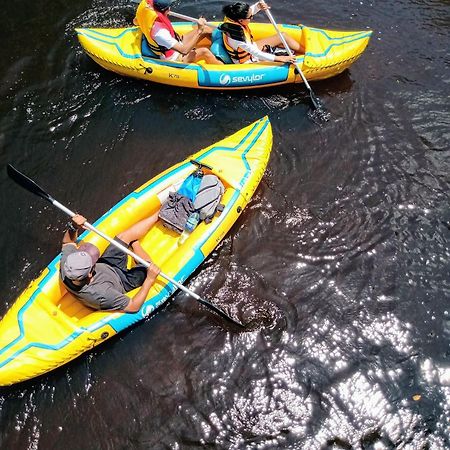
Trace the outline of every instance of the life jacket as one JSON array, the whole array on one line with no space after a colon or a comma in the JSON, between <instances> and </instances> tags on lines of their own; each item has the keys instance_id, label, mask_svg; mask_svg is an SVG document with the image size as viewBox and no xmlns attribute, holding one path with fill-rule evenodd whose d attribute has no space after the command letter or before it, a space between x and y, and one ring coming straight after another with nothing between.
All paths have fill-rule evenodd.
<instances>
[{"instance_id":1,"label":"life jacket","mask_svg":"<svg viewBox=\"0 0 450 450\"><path fill-rule=\"evenodd\" d=\"M237 61L242 64L252 59L252 55L241 47L239 47L235 50L229 43L229 39L247 43L253 43L253 37L248 26L244 26L226 17L225 16L224 22L218 27L222 32L223 43L227 52L233 61Z\"/></svg>"},{"instance_id":2,"label":"life jacket","mask_svg":"<svg viewBox=\"0 0 450 450\"><path fill-rule=\"evenodd\" d=\"M175 31L169 19L163 14L153 9L153 4L152 0L142 0L137 9L135 17L133 21L135 25L139 26L152 52L159 57L163 54L165 58L170 58L176 50L166 48L158 44L152 37L152 31L156 22L165 29L168 30L172 37L180 41L180 37Z\"/></svg>"}]
</instances>

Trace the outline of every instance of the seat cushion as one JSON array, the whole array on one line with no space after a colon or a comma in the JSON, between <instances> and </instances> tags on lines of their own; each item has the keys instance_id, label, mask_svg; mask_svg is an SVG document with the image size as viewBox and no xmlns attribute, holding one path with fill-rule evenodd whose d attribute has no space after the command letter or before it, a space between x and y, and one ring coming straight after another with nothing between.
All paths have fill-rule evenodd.
<instances>
[{"instance_id":1,"label":"seat cushion","mask_svg":"<svg viewBox=\"0 0 450 450\"><path fill-rule=\"evenodd\" d=\"M212 34L211 38L212 42L210 49L214 56L219 59L225 64L231 64L233 63L229 55L224 46L223 41L222 33L219 29L215 29Z\"/></svg>"}]
</instances>

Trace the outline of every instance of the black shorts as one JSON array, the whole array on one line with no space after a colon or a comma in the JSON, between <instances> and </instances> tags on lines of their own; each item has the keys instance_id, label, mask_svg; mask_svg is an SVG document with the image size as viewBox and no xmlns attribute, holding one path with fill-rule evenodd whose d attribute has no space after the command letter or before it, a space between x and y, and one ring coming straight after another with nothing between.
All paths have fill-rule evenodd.
<instances>
[{"instance_id":1,"label":"black shorts","mask_svg":"<svg viewBox=\"0 0 450 450\"><path fill-rule=\"evenodd\" d=\"M275 47L268 45L270 44L266 44L262 47L262 51L268 53L273 54L277 56L287 56L290 54L283 48Z\"/></svg>"},{"instance_id":2,"label":"black shorts","mask_svg":"<svg viewBox=\"0 0 450 450\"><path fill-rule=\"evenodd\" d=\"M127 266L128 255L124 252L112 244L110 244L97 262L106 264L112 267L118 274L126 292L130 291L142 285L147 275L147 269L144 265L140 264L128 269ZM130 247L119 238L115 237L114 240L126 247Z\"/></svg>"}]
</instances>

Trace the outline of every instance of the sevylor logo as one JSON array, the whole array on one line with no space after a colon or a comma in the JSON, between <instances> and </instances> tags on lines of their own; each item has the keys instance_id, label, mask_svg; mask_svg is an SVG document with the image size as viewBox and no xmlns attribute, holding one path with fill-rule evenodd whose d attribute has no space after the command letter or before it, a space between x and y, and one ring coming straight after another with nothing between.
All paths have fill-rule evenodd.
<instances>
[{"instance_id":1,"label":"sevylor logo","mask_svg":"<svg viewBox=\"0 0 450 450\"><path fill-rule=\"evenodd\" d=\"M223 87L232 83L239 84L251 84L255 82L263 80L264 74L255 74L243 76L235 76L231 77L230 75L226 74L222 74L219 79L219 82Z\"/></svg>"},{"instance_id":2,"label":"sevylor logo","mask_svg":"<svg viewBox=\"0 0 450 450\"><path fill-rule=\"evenodd\" d=\"M223 74L220 76L219 83L224 86L229 84L231 83L231 79L230 75L227 74Z\"/></svg>"}]
</instances>

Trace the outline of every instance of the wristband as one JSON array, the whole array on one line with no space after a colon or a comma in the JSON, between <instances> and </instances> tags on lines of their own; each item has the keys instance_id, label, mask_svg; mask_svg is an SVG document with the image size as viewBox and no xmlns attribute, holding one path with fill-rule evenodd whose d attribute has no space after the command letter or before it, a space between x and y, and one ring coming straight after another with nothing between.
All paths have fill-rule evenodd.
<instances>
[{"instance_id":1,"label":"wristband","mask_svg":"<svg viewBox=\"0 0 450 450\"><path fill-rule=\"evenodd\" d=\"M69 223L68 221L67 227L68 231L73 233L78 231L78 227L71 221Z\"/></svg>"}]
</instances>

